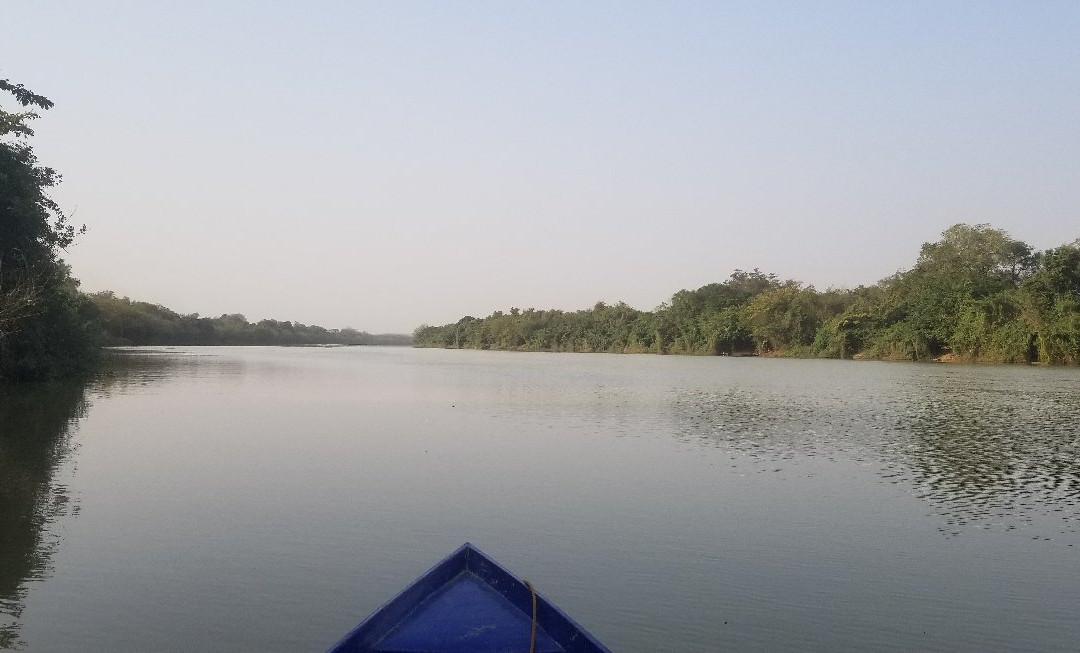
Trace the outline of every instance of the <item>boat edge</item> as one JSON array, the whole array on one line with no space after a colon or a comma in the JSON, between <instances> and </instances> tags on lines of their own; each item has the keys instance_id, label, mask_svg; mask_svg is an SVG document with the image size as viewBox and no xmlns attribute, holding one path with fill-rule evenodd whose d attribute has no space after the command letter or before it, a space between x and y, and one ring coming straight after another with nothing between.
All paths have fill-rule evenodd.
<instances>
[{"instance_id":1,"label":"boat edge","mask_svg":"<svg viewBox=\"0 0 1080 653\"><path fill-rule=\"evenodd\" d=\"M385 636L417 606L419 600L463 571L471 571L526 615L531 615L533 590L519 577L496 561L470 542L465 543L408 584L403 590L376 609L350 630L329 649L327 653L339 653L368 650ZM566 613L538 592L535 592L537 607L536 624L558 641L571 644L566 653L611 653L611 651Z\"/></svg>"}]
</instances>

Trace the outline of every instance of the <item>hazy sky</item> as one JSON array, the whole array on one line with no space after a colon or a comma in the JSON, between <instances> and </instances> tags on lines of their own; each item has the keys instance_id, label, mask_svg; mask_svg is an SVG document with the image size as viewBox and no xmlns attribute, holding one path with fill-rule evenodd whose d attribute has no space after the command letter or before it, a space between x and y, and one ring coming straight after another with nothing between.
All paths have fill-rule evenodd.
<instances>
[{"instance_id":1,"label":"hazy sky","mask_svg":"<svg viewBox=\"0 0 1080 653\"><path fill-rule=\"evenodd\" d=\"M1080 2L533 2L34 2L5 3L0 44L0 74L57 102L36 124L38 157L65 175L54 197L90 230L66 256L83 285L210 316L228 312L375 331L402 331L513 307L578 309L602 300L651 309L677 291L724 279L736 268L759 268L821 287L869 284L915 262L919 246L955 222L990 223L1042 250L1080 237Z\"/></svg>"}]
</instances>

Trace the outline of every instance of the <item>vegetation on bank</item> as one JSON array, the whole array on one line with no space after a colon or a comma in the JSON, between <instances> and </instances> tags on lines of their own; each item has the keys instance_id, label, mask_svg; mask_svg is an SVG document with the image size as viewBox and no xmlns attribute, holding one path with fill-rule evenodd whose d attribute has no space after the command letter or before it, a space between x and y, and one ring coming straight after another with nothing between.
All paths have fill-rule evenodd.
<instances>
[{"instance_id":1,"label":"vegetation on bank","mask_svg":"<svg viewBox=\"0 0 1080 653\"><path fill-rule=\"evenodd\" d=\"M91 302L76 289L78 285L59 253L72 243L78 231L49 196L47 191L61 180L56 171L40 164L27 139L34 134L28 124L38 116L32 109L49 109L53 103L18 84L0 79L0 91L11 94L24 110L9 112L0 107L0 379L16 379L69 376L91 365L98 351L97 329L93 326Z\"/></svg>"},{"instance_id":2,"label":"vegetation on bank","mask_svg":"<svg viewBox=\"0 0 1080 653\"><path fill-rule=\"evenodd\" d=\"M102 335L103 344L112 346L129 345L313 345L328 344L351 345L411 345L411 338L406 334L372 334L350 328L332 329L296 322L267 319L252 323L240 314L228 314L213 318L201 317L197 314L182 315L160 305L117 297L110 290L89 295Z\"/></svg>"},{"instance_id":3,"label":"vegetation on bank","mask_svg":"<svg viewBox=\"0 0 1080 653\"><path fill-rule=\"evenodd\" d=\"M464 317L451 325L419 327L413 334L416 346L507 350L725 355L753 354L787 356L921 360L943 357L976 362L1080 364L1080 241L1042 252L988 225L958 224L944 231L940 240L923 244L916 265L869 286L821 291L796 281L780 281L774 274L736 270L727 281L676 292L670 301L651 311L641 311L620 303L612 306L599 301L593 308L579 311L516 309L497 311L486 318Z\"/></svg>"}]
</instances>

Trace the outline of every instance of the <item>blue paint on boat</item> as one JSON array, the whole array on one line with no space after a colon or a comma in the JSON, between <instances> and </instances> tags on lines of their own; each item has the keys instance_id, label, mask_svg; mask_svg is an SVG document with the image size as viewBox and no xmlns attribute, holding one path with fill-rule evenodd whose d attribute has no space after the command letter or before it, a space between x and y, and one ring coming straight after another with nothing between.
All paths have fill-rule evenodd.
<instances>
[{"instance_id":1,"label":"blue paint on boat","mask_svg":"<svg viewBox=\"0 0 1080 653\"><path fill-rule=\"evenodd\" d=\"M532 630L533 593L525 583L467 542L358 625L331 648L330 652L413 653L523 653L528 652ZM537 593L535 653L610 653L610 651L564 613Z\"/></svg>"}]
</instances>

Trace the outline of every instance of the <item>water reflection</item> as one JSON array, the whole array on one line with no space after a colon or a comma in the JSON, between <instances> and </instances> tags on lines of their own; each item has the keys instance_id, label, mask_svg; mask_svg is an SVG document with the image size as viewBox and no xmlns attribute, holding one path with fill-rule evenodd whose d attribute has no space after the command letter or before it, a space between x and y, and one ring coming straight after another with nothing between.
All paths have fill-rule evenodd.
<instances>
[{"instance_id":1,"label":"water reflection","mask_svg":"<svg viewBox=\"0 0 1080 653\"><path fill-rule=\"evenodd\" d=\"M965 527L1014 529L1036 519L1052 519L1052 527L1062 534L1080 533L1080 397L1074 382L1059 383L1050 375L1027 377L969 369L937 371L884 386L864 386L853 392L830 394L825 387L802 394L761 388L679 389L673 391L668 411L680 441L724 449L761 471L777 471L777 462L802 456L877 463L884 482L907 485L912 493L928 502L941 520L941 531L955 536Z\"/></svg>"},{"instance_id":2,"label":"water reflection","mask_svg":"<svg viewBox=\"0 0 1080 653\"><path fill-rule=\"evenodd\" d=\"M204 366L211 368L214 375L240 376L245 372L245 361L201 349L195 351L170 348L130 347L109 349L106 353L101 364L90 385L90 389L95 396L107 396L127 394L173 378L197 376Z\"/></svg>"},{"instance_id":3,"label":"water reflection","mask_svg":"<svg viewBox=\"0 0 1080 653\"><path fill-rule=\"evenodd\" d=\"M77 446L73 439L80 420L86 416L92 397L126 391L133 386L145 386L166 378L170 370L182 365L185 358L166 352L141 351L108 354L95 377L77 382L0 386L0 649L18 648L26 644L20 640L19 629L29 584L49 577L52 555L61 543L60 524L65 517L77 515L79 509L78 497L70 489Z\"/></svg>"},{"instance_id":4,"label":"water reflection","mask_svg":"<svg viewBox=\"0 0 1080 653\"><path fill-rule=\"evenodd\" d=\"M59 542L51 527L63 517L77 512L77 504L72 498L65 481L64 465L71 457L74 447L71 436L73 424L86 413L85 385L79 383L20 386L0 389L0 649L20 646L18 630L26 593L27 581L40 579L47 575L52 554Z\"/></svg>"},{"instance_id":5,"label":"water reflection","mask_svg":"<svg viewBox=\"0 0 1080 653\"><path fill-rule=\"evenodd\" d=\"M849 649L977 650L1068 649L1076 640L1072 606L1080 604L1070 544L1080 541L1075 529L1080 452L1073 426L1080 415L1080 374L1075 370L957 367L819 361L546 355L394 349L310 350L220 349L130 351L73 399L37 396L38 411L52 404L52 427L20 426L15 443L42 442L36 467L9 453L14 418L26 410L3 403L3 482L27 465L36 470L35 498L21 497L0 524L4 538L17 530L19 543L0 542L2 618L9 647L21 637L38 650L124 650L252 648L300 648L332 638L408 580L409 571L460 535L518 555L523 568L551 554L563 576L548 577L582 618L626 650L782 648ZM94 405L79 435L69 435L88 402ZM77 520L68 506L76 501L81 491L85 510ZM51 556L57 572L40 584ZM1054 543L1025 546L1035 534ZM964 536L946 541L934 528ZM114 591L94 594L105 578Z\"/></svg>"}]
</instances>

